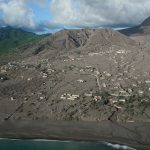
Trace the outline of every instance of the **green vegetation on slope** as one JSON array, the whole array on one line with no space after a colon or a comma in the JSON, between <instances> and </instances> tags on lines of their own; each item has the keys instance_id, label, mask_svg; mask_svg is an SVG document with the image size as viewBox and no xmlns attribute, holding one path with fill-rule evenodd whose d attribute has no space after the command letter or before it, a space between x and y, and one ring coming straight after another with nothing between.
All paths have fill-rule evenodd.
<instances>
[{"instance_id":1,"label":"green vegetation on slope","mask_svg":"<svg viewBox=\"0 0 150 150\"><path fill-rule=\"evenodd\" d=\"M22 47L35 43L33 42L37 42L46 36L47 35L37 35L33 33L29 32L27 32L21 29L17 29L10 27L6 27L4 28L0 28L0 54L6 54L8 53L17 51L19 49L24 48Z\"/></svg>"}]
</instances>

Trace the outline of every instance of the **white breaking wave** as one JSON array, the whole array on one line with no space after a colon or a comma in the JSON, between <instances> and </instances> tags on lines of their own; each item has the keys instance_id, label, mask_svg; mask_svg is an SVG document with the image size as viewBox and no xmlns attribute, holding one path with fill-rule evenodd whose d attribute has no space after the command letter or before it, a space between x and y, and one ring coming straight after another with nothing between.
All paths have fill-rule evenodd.
<instances>
[{"instance_id":1,"label":"white breaking wave","mask_svg":"<svg viewBox=\"0 0 150 150\"><path fill-rule=\"evenodd\" d=\"M29 141L33 141L37 142L35 141L40 142L42 141L45 142L43 141L47 142L45 141L50 142L62 142L65 143L63 142L67 143L69 142L69 143L73 141L69 141L65 140L67 141L59 140L54 140L42 139L33 139Z\"/></svg>"},{"instance_id":2,"label":"white breaking wave","mask_svg":"<svg viewBox=\"0 0 150 150\"><path fill-rule=\"evenodd\" d=\"M129 147L125 145L114 144L108 143L103 143L106 144L108 146L109 146L116 149L129 150L136 150L136 149Z\"/></svg>"},{"instance_id":3,"label":"white breaking wave","mask_svg":"<svg viewBox=\"0 0 150 150\"><path fill-rule=\"evenodd\" d=\"M4 138L0 138L0 140L21 140L19 139L14 139Z\"/></svg>"}]
</instances>

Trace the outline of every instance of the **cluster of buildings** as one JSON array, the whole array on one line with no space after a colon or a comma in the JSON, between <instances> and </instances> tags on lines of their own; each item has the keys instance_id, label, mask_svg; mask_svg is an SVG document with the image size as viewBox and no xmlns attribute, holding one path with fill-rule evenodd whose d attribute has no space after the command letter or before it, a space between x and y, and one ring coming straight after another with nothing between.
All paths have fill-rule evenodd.
<instances>
[{"instance_id":1,"label":"cluster of buildings","mask_svg":"<svg viewBox=\"0 0 150 150\"><path fill-rule=\"evenodd\" d=\"M68 100L73 101L79 99L81 97L78 95L73 94L65 93L61 95L60 99L64 100Z\"/></svg>"},{"instance_id":2,"label":"cluster of buildings","mask_svg":"<svg viewBox=\"0 0 150 150\"><path fill-rule=\"evenodd\" d=\"M4 73L5 75L9 70L13 70L24 69L31 70L31 71L36 69L36 66L27 64L23 61L21 62L9 62L8 64L0 66L0 74L3 74L3 76L0 76L0 79L2 80L6 79L4 77ZM42 69L45 70L40 72L40 76L43 78L47 78L49 74L51 74L56 71L53 69L52 70L51 64L48 63L48 59L44 60L46 59L41 60L42 62L40 63L41 71ZM27 81L31 81L33 79L32 77L28 77L27 80ZM22 74L20 77L21 79L25 79L25 78Z\"/></svg>"}]
</instances>

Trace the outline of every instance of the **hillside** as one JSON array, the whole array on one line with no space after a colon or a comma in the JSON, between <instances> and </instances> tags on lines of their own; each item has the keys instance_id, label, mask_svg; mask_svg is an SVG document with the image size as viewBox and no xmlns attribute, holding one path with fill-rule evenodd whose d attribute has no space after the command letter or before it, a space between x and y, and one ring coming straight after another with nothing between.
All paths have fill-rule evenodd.
<instances>
[{"instance_id":1,"label":"hillside","mask_svg":"<svg viewBox=\"0 0 150 150\"><path fill-rule=\"evenodd\" d=\"M9 52L13 52L17 50L18 49L24 48L23 47L38 41L42 39L42 38L46 36L45 35L39 36L41 35L37 35L33 33L25 31L21 29L18 29L10 27L3 27L5 28L0 28L0 54L5 54Z\"/></svg>"},{"instance_id":2,"label":"hillside","mask_svg":"<svg viewBox=\"0 0 150 150\"><path fill-rule=\"evenodd\" d=\"M65 52L71 53L74 52L85 53L93 51L97 51L99 49L105 48L105 49L110 47L113 45L119 46L122 47L128 47L134 45L135 43L133 40L118 32L110 29L83 29L81 30L63 30L56 33L50 36L48 36L44 39L40 41L40 44L34 45L34 54L38 54L42 52L48 53L53 52L59 51L57 54ZM50 53L51 56L49 57L53 56L53 54L51 55ZM49 52L48 50L49 48Z\"/></svg>"},{"instance_id":3,"label":"hillside","mask_svg":"<svg viewBox=\"0 0 150 150\"><path fill-rule=\"evenodd\" d=\"M148 18L144 20L141 24L134 27L129 28L118 31L121 32L123 34L127 35L128 36L135 36L146 35L150 35L150 17L148 17Z\"/></svg>"},{"instance_id":4,"label":"hillside","mask_svg":"<svg viewBox=\"0 0 150 150\"><path fill-rule=\"evenodd\" d=\"M15 59L5 59L0 64L0 125L4 125L12 121L16 123L22 121L34 123L34 121L41 122L45 121L55 123L50 120L69 121L90 122L110 122L114 125L117 124L117 134L118 132L118 125L134 123L136 125L136 132L140 138L140 144L145 142L145 132L149 135L148 129L143 132L143 129L139 128L139 122L148 124L150 121L150 59L149 45L140 44L132 39L136 38L129 37L111 29L83 29L81 30L63 30L42 39L29 46L17 57L13 54L9 55ZM132 133L129 133L127 137L132 137L133 130L131 130L131 126L129 126ZM119 133L122 135L123 128L121 128ZM108 125L105 129L108 130ZM68 132L68 126L66 126L67 130Z\"/></svg>"},{"instance_id":5,"label":"hillside","mask_svg":"<svg viewBox=\"0 0 150 150\"><path fill-rule=\"evenodd\" d=\"M143 90L141 82L146 81L147 76L142 77L142 72L148 72L150 67L145 65L149 55L141 62L143 58L143 54L137 44L130 38L116 31L109 29L83 29L81 30L64 30L56 33L51 36L48 36L32 46L28 48L29 55L21 60L16 60L1 66L1 78L0 91L1 89L0 98L1 96L0 107L0 118L1 120L6 119L6 120L13 119L42 119L42 118L66 120L100 121L107 120L112 120L120 122L126 122L132 120L138 120L139 118L148 119L140 113L146 102L142 103L139 102L138 110L136 104L130 103L130 97L134 99L133 95L138 96L139 91ZM134 115L130 109L130 105L132 105L138 115ZM134 78L139 78L140 84ZM126 114L123 118L122 114ZM145 112L147 109L148 105L145 109ZM147 66L144 69L143 66ZM145 90L148 90L146 86ZM8 107L12 109L7 109Z\"/></svg>"}]
</instances>

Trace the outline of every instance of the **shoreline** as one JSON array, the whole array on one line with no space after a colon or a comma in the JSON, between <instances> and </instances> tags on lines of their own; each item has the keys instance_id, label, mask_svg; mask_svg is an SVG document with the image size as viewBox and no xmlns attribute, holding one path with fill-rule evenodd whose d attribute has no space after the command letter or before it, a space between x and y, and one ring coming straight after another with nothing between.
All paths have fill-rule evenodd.
<instances>
[{"instance_id":1,"label":"shoreline","mask_svg":"<svg viewBox=\"0 0 150 150\"><path fill-rule=\"evenodd\" d=\"M128 147L134 148L138 150L149 150L150 148L150 132L149 134L150 128L150 124L148 123L137 123L119 124L113 123L109 121L99 122L101 123L93 122L95 123L87 122L75 122L53 121L18 121L10 121L8 122L4 122L4 123L0 125L0 138L14 139L25 140L45 140L62 141L79 142L104 143L109 143L130 146Z\"/></svg>"},{"instance_id":2,"label":"shoreline","mask_svg":"<svg viewBox=\"0 0 150 150\"><path fill-rule=\"evenodd\" d=\"M70 142L74 143L78 142L76 143L83 143L92 144L96 144L107 145L105 146L116 148L116 146L118 150L118 146L120 148L131 150L136 150L136 149L123 144L114 143L104 142L100 141L102 142L98 141L100 142L95 142L81 141L71 141L59 140L55 140L41 139L24 139L26 140L22 139L14 139L4 138L0 138L0 140L8 140L12 141L10 140L15 141L21 141L25 140L23 141L36 142L57 142L70 143Z\"/></svg>"}]
</instances>

